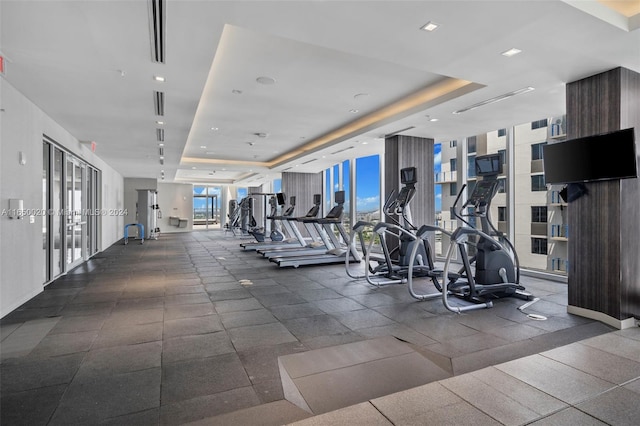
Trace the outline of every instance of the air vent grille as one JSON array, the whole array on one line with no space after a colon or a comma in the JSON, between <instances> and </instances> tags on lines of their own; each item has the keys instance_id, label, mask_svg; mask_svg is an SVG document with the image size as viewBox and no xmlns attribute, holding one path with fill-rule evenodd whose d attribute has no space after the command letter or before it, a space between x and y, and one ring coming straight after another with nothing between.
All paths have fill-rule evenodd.
<instances>
[{"instance_id":1,"label":"air vent grille","mask_svg":"<svg viewBox=\"0 0 640 426\"><path fill-rule=\"evenodd\" d=\"M310 160L309 160L305 162L301 163L304 164L308 164L312 162L317 161L317 159L312 159Z\"/></svg>"},{"instance_id":2,"label":"air vent grille","mask_svg":"<svg viewBox=\"0 0 640 426\"><path fill-rule=\"evenodd\" d=\"M165 148L161 147L159 149L159 154L160 156L164 156L164 149Z\"/></svg>"},{"instance_id":3,"label":"air vent grille","mask_svg":"<svg viewBox=\"0 0 640 426\"><path fill-rule=\"evenodd\" d=\"M155 91L153 92L154 102L154 107L155 115L158 116L164 116L165 110L165 96L164 92Z\"/></svg>"},{"instance_id":4,"label":"air vent grille","mask_svg":"<svg viewBox=\"0 0 640 426\"><path fill-rule=\"evenodd\" d=\"M166 9L165 0L149 0L149 21L151 45L151 58L153 62L160 63L165 63L165 13Z\"/></svg>"},{"instance_id":5,"label":"air vent grille","mask_svg":"<svg viewBox=\"0 0 640 426\"><path fill-rule=\"evenodd\" d=\"M164 159L160 159L160 161L159 159L160 165L164 165Z\"/></svg>"},{"instance_id":6,"label":"air vent grille","mask_svg":"<svg viewBox=\"0 0 640 426\"><path fill-rule=\"evenodd\" d=\"M158 128L156 129L156 133L157 141L160 142L164 142L164 129Z\"/></svg>"},{"instance_id":7,"label":"air vent grille","mask_svg":"<svg viewBox=\"0 0 640 426\"><path fill-rule=\"evenodd\" d=\"M292 167L288 167L288 168L282 170L282 172L287 171L292 169Z\"/></svg>"}]
</instances>

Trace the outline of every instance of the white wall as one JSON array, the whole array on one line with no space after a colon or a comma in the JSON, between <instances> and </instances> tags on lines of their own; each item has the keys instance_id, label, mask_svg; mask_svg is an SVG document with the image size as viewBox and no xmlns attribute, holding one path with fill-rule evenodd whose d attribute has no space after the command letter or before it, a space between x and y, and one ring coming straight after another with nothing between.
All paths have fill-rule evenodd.
<instances>
[{"instance_id":1,"label":"white wall","mask_svg":"<svg viewBox=\"0 0 640 426\"><path fill-rule=\"evenodd\" d=\"M162 233L182 232L191 231L193 228L193 185L189 184L165 183L160 182L157 187L158 195L158 202L162 216L158 221L158 225ZM184 218L188 219L188 226L185 228L179 228L169 223L169 216Z\"/></svg>"},{"instance_id":2,"label":"white wall","mask_svg":"<svg viewBox=\"0 0 640 426\"><path fill-rule=\"evenodd\" d=\"M25 209L42 209L42 151L43 135L47 136L62 146L98 169L102 171L102 209L123 209L123 177L82 144L6 81L0 77L0 164L0 211L8 208L8 199L23 199ZM0 318L4 316L43 290L45 253L43 249L42 218L37 216L34 224L30 223L29 218L18 220L0 214ZM123 216L103 216L101 224L102 232L101 246L104 250L120 238L123 221ZM26 160L25 166L18 163L19 152L23 153Z\"/></svg>"}]
</instances>

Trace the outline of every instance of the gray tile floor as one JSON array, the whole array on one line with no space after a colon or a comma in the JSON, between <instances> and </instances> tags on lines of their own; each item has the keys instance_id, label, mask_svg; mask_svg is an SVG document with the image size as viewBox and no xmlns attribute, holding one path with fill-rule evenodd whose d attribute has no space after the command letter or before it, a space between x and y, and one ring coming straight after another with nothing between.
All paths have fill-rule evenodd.
<instances>
[{"instance_id":1,"label":"gray tile floor","mask_svg":"<svg viewBox=\"0 0 640 426\"><path fill-rule=\"evenodd\" d=\"M9 425L132 424L181 424L261 405L278 407L283 397L277 361L278 356L391 335L442 356L457 375L549 350L544 363L566 363L566 353L557 347L612 331L609 327L566 313L566 285L524 277L525 287L542 300L527 310L549 316L547 321L532 321L516 309L522 300L499 300L492 309L457 315L444 310L440 301L415 302L403 285L378 289L347 278L342 265L281 269L252 252L242 252L238 240L217 231L165 235L144 244L115 245L71 273L49 285L44 292L1 320L0 423ZM640 385L636 383L598 399L586 401L556 415L573 421L588 412L602 413L602 420L616 413L607 403L626 408L626 401ZM615 363L618 359L597 355L617 339L608 334L585 345L578 370L600 362ZM459 405L458 418L480 411L457 396L448 403ZM634 364L621 365L615 381L620 383L637 372ZM370 405L351 407L365 417L371 413ZM443 398L453 390L441 388ZM543 362L534 356L526 362Z\"/></svg>"}]
</instances>

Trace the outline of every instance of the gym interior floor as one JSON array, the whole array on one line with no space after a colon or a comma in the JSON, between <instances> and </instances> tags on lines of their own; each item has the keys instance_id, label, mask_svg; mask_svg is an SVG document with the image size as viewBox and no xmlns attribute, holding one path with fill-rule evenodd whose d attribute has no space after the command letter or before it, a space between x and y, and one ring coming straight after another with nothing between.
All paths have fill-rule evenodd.
<instances>
[{"instance_id":1,"label":"gym interior floor","mask_svg":"<svg viewBox=\"0 0 640 426\"><path fill-rule=\"evenodd\" d=\"M606 325L566 313L567 285L524 276L523 285L541 300L526 310L546 316L546 321L534 321L516 309L524 301L503 298L492 308L459 315L446 311L439 300L416 302L402 285L378 289L346 277L343 264L283 269L238 246L241 241L220 231L162 234L158 240L114 245L75 270L46 287L45 291L1 320L1 423L37 425L104 424L182 424L205 419L197 424L232 423L232 417L219 416L251 407L285 411L278 357L391 335L448 361L451 373L458 376L485 368L591 338L619 334ZM640 374L640 334L636 328L630 341L636 355L615 358L618 367L626 362L637 380ZM617 410L608 423L635 423L640 413L637 403ZM604 364L590 352L579 359L602 370ZM624 390L640 393L640 380ZM347 421L338 416L325 422L335 424ZM384 418L398 424L412 422L394 421L391 413ZM356 418L365 419L366 415L356 410Z\"/></svg>"}]
</instances>

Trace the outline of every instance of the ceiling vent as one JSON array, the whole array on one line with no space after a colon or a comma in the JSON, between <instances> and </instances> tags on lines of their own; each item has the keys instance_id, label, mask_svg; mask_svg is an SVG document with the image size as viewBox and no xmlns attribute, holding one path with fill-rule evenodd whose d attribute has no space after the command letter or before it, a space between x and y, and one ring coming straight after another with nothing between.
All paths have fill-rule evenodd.
<instances>
[{"instance_id":1,"label":"ceiling vent","mask_svg":"<svg viewBox=\"0 0 640 426\"><path fill-rule=\"evenodd\" d=\"M309 160L305 162L301 163L304 164L308 164L312 162L317 161L317 159L312 159L310 160Z\"/></svg>"},{"instance_id":2,"label":"ceiling vent","mask_svg":"<svg viewBox=\"0 0 640 426\"><path fill-rule=\"evenodd\" d=\"M331 153L331 155L333 155L349 150L355 148L352 146L345 148Z\"/></svg>"},{"instance_id":3,"label":"ceiling vent","mask_svg":"<svg viewBox=\"0 0 640 426\"><path fill-rule=\"evenodd\" d=\"M160 142L164 142L164 129L158 128L156 130L157 141Z\"/></svg>"},{"instance_id":4,"label":"ceiling vent","mask_svg":"<svg viewBox=\"0 0 640 426\"><path fill-rule=\"evenodd\" d=\"M153 92L154 100L154 107L155 115L158 116L164 116L165 96L164 92L155 91Z\"/></svg>"},{"instance_id":5,"label":"ceiling vent","mask_svg":"<svg viewBox=\"0 0 640 426\"><path fill-rule=\"evenodd\" d=\"M165 15L166 7L165 0L149 0L149 20L151 49L151 58L153 62L165 64L165 24L166 20Z\"/></svg>"},{"instance_id":6,"label":"ceiling vent","mask_svg":"<svg viewBox=\"0 0 640 426\"><path fill-rule=\"evenodd\" d=\"M291 170L292 168L293 167L289 167L287 168L282 170L282 172L284 172L288 170Z\"/></svg>"},{"instance_id":7,"label":"ceiling vent","mask_svg":"<svg viewBox=\"0 0 640 426\"><path fill-rule=\"evenodd\" d=\"M160 156L164 156L164 149L165 148L161 147L159 149L159 154Z\"/></svg>"},{"instance_id":8,"label":"ceiling vent","mask_svg":"<svg viewBox=\"0 0 640 426\"><path fill-rule=\"evenodd\" d=\"M164 159L161 158L159 161L160 165L164 165Z\"/></svg>"},{"instance_id":9,"label":"ceiling vent","mask_svg":"<svg viewBox=\"0 0 640 426\"><path fill-rule=\"evenodd\" d=\"M412 129L416 127L415 126L412 126L402 129L396 131L385 135L384 137L385 139L391 137L395 136L401 133Z\"/></svg>"}]
</instances>

